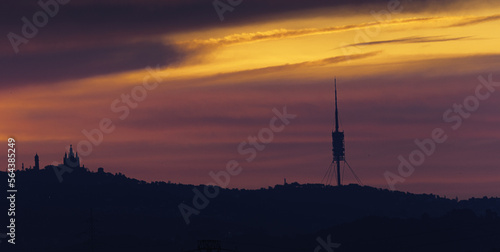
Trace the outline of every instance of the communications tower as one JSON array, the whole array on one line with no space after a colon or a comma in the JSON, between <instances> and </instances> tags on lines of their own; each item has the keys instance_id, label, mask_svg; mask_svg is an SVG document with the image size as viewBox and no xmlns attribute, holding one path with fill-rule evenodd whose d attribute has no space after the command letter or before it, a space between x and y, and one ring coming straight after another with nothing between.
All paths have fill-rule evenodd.
<instances>
[{"instance_id":1,"label":"communications tower","mask_svg":"<svg viewBox=\"0 0 500 252\"><path fill-rule=\"evenodd\" d=\"M326 179L326 185L331 184L333 177L335 177L337 182L337 186L341 186L343 177L342 175L346 164L359 184L362 184L360 180L347 162L345 158L345 149L344 132L339 130L339 121L337 101L337 97L336 78L334 79L335 99L335 131L332 131L332 145L333 159L322 181ZM341 162L343 163L343 168L341 172Z\"/></svg>"}]
</instances>

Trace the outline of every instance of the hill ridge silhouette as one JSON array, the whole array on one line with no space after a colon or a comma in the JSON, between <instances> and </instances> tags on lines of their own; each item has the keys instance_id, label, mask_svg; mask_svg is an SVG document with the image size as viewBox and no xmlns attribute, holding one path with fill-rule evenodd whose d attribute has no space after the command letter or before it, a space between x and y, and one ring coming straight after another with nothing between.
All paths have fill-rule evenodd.
<instances>
[{"instance_id":1,"label":"hill ridge silhouette","mask_svg":"<svg viewBox=\"0 0 500 252\"><path fill-rule=\"evenodd\" d=\"M315 242L315 236L326 230L335 235L339 227L370 226L370 217L381 220L396 219L395 223L407 222L413 225L419 224L407 220L421 220L432 218L442 218L451 212L466 209L475 216L496 216L500 211L500 198L474 198L459 201L430 194L415 194L352 184L339 187L316 184L304 184L294 183L259 189L228 189L220 188L220 192L199 215L193 215L191 224L186 225L178 209L178 205L183 202L191 204L194 188L203 189L204 185L191 185L160 182L147 182L127 177L120 173L116 174L79 170L65 175L63 183L59 182L53 171L45 169L37 171L16 171L16 184L19 189L17 208L19 251L70 251L88 251L91 234L95 237L96 251L104 251L112 245L125 244L120 250L131 251L140 247L142 251L155 251L159 248L169 248L176 252L201 239L214 239L244 243L254 239L267 240L267 244L272 244L281 239L307 244ZM7 181L7 174L0 171L0 179ZM313 237L309 240L303 242L304 237ZM41 234L51 234L49 239ZM89 231L92 223L95 231ZM350 239L340 236L345 242ZM289 237L302 237L297 239Z\"/></svg>"}]
</instances>

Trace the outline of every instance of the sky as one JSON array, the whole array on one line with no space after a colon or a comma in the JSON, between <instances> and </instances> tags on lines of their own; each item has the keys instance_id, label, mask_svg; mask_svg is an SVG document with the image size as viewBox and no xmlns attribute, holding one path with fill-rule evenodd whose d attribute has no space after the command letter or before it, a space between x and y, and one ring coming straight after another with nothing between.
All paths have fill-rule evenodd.
<instances>
[{"instance_id":1,"label":"sky","mask_svg":"<svg viewBox=\"0 0 500 252\"><path fill-rule=\"evenodd\" d=\"M334 78L337 78L339 117L345 135L346 159L364 185L420 193L431 193L453 198L500 196L497 189L500 184L500 131L500 47L500 1L427 0L287 1L241 0L237 1L173 0L118 1L72 0L10 1L2 2L0 53L0 138L4 139L3 152L7 152L7 139L12 136L16 141L17 165L34 166L33 156L38 153L42 167L61 162L71 143L85 166L92 171L102 166L106 172L119 173L141 180L193 184L218 183L211 174L223 174L229 161L235 160L241 167L240 173L228 176L227 187L251 189L272 186L283 182L320 183L332 161L331 138L334 116ZM344 177L344 184L356 182L346 167ZM272 119L286 111L290 120ZM249 137L261 142L250 146ZM7 163L6 155L1 155L0 162Z\"/></svg>"}]
</instances>

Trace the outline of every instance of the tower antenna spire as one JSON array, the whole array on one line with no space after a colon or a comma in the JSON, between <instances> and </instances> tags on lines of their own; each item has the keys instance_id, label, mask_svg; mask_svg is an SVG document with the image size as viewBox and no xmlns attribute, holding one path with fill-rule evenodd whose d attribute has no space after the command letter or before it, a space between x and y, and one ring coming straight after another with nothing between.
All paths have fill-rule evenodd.
<instances>
[{"instance_id":1,"label":"tower antenna spire","mask_svg":"<svg viewBox=\"0 0 500 252\"><path fill-rule=\"evenodd\" d=\"M337 97L336 80L336 76L334 80L335 96L335 132L338 132L339 128L338 118L338 114Z\"/></svg>"}]
</instances>

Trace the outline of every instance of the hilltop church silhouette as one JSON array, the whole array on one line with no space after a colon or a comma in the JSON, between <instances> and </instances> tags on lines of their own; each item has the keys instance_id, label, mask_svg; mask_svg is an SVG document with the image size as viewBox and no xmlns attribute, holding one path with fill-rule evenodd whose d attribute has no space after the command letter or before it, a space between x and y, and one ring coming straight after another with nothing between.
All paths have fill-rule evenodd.
<instances>
[{"instance_id":1,"label":"hilltop church silhouette","mask_svg":"<svg viewBox=\"0 0 500 252\"><path fill-rule=\"evenodd\" d=\"M65 154L63 160L63 165L74 168L80 168L80 160L77 152L73 153L73 149L71 144L70 146L69 155L69 157L65 151Z\"/></svg>"},{"instance_id":2,"label":"hilltop church silhouette","mask_svg":"<svg viewBox=\"0 0 500 252\"><path fill-rule=\"evenodd\" d=\"M71 168L77 169L86 170L85 166L80 164L80 159L77 152L73 152L72 144L71 146L70 144L69 153L65 152L62 162L63 163L56 166L65 166ZM39 171L40 169L40 164L39 155L36 153L34 157L35 165L32 167L26 168L26 170L30 170ZM46 169L53 167L55 165L49 165L45 166L45 170ZM24 165L24 163L22 163L22 170L25 170Z\"/></svg>"}]
</instances>

